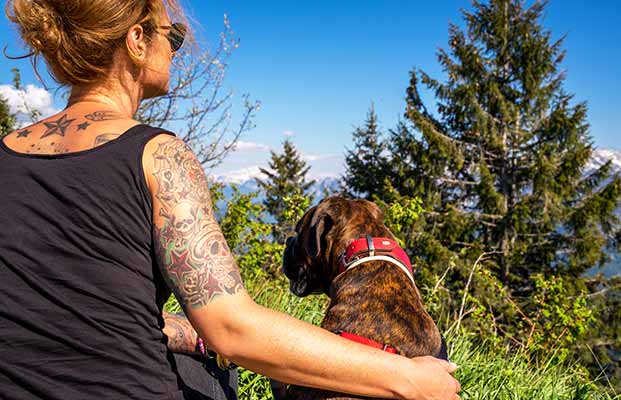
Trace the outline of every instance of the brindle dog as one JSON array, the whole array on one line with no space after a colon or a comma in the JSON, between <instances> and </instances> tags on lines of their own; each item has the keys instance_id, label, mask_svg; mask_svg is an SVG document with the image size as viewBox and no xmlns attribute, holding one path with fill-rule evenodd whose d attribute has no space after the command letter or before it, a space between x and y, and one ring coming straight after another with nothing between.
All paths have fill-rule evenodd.
<instances>
[{"instance_id":1,"label":"brindle dog","mask_svg":"<svg viewBox=\"0 0 621 400\"><path fill-rule=\"evenodd\" d=\"M331 300L321 326L331 332L345 331L394 347L400 355L411 357L429 355L447 359L446 348L436 325L424 308L419 291L400 268L385 261L371 261L339 275L339 260L347 246L355 240L366 236L395 238L383 222L383 213L374 203L364 200L350 200L340 197L329 197L305 213L295 228L296 236L288 238L283 261L283 270L290 281L290 291L301 297L323 291ZM353 399L347 395L294 386L290 386L287 392L287 399Z\"/></svg>"}]
</instances>

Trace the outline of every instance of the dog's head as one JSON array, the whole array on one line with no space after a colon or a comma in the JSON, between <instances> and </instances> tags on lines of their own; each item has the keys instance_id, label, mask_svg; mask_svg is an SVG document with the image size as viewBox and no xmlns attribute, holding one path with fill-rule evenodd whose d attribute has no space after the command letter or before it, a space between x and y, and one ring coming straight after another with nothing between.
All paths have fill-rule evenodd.
<instances>
[{"instance_id":1,"label":"dog's head","mask_svg":"<svg viewBox=\"0 0 621 400\"><path fill-rule=\"evenodd\" d=\"M323 200L317 205L308 210L298 222L295 228L295 236L288 237L283 258L283 271L290 281L290 290L295 294L302 297L312 293L322 292L328 294L332 280L338 275L339 259L346 247L354 240L367 235L389 237L394 237L383 223L383 213L374 203L364 200L350 200L342 197L334 196Z\"/></svg>"}]
</instances>

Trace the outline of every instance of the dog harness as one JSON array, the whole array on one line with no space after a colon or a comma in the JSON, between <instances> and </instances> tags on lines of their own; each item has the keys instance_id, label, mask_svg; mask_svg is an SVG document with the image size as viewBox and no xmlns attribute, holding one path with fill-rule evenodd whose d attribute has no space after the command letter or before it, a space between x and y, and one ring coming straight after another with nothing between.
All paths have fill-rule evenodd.
<instances>
[{"instance_id":1,"label":"dog harness","mask_svg":"<svg viewBox=\"0 0 621 400\"><path fill-rule=\"evenodd\" d=\"M346 249L340 259L339 272L341 274L364 263L372 261L385 261L397 266L408 276L413 285L415 285L411 263L405 251L394 240L389 238L375 237L368 235L366 237L358 239L351 243Z\"/></svg>"}]
</instances>

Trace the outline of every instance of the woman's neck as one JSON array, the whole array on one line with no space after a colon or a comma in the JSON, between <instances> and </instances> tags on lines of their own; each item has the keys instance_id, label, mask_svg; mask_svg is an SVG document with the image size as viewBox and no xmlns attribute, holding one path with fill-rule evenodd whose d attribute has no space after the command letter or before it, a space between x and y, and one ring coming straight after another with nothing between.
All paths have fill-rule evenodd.
<instances>
[{"instance_id":1,"label":"woman's neck","mask_svg":"<svg viewBox=\"0 0 621 400\"><path fill-rule=\"evenodd\" d=\"M73 87L66 107L68 108L88 103L95 103L109 111L114 113L123 118L132 119L138 109L140 102L140 96L136 87L134 90L118 85L111 85L105 86L99 85L97 86L80 86Z\"/></svg>"}]
</instances>

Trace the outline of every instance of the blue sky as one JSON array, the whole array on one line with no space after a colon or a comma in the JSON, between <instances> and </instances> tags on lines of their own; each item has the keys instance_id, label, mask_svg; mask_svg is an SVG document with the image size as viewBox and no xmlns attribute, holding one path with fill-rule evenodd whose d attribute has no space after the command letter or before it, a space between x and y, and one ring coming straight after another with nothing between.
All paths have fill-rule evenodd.
<instances>
[{"instance_id":1,"label":"blue sky","mask_svg":"<svg viewBox=\"0 0 621 400\"><path fill-rule=\"evenodd\" d=\"M316 175L340 173L343 153L350 144L352 127L362 123L372 101L384 128L392 128L403 111L403 100L408 81L408 71L417 66L437 77L443 77L434 54L439 47L446 47L449 21L461 24L460 8L470 9L470 2L465 0L416 1L412 0L318 0L311 2L293 1L195 0L187 2L200 36L209 43L215 43L225 12L242 44L232 57L226 84L238 94L248 93L263 105L256 119L256 128L246 134L243 141L259 144L253 152L241 152L230 157L216 172L225 173L267 162L267 147L278 148L284 137L283 132L293 132L293 141L308 158ZM621 35L617 28L621 26L621 15L618 11L618 1L604 0L589 2L574 0L550 0L544 24L556 38L568 34L565 44L567 80L565 88L576 95L576 100L588 102L592 136L597 147L620 149L621 94ZM28 62L14 62L1 57L0 62L0 84L11 82L10 68L16 66L22 69L24 82L37 84ZM0 18L0 45L8 44L11 54L19 53L16 37L5 18ZM54 105L62 109L63 103L57 96Z\"/></svg>"}]
</instances>

